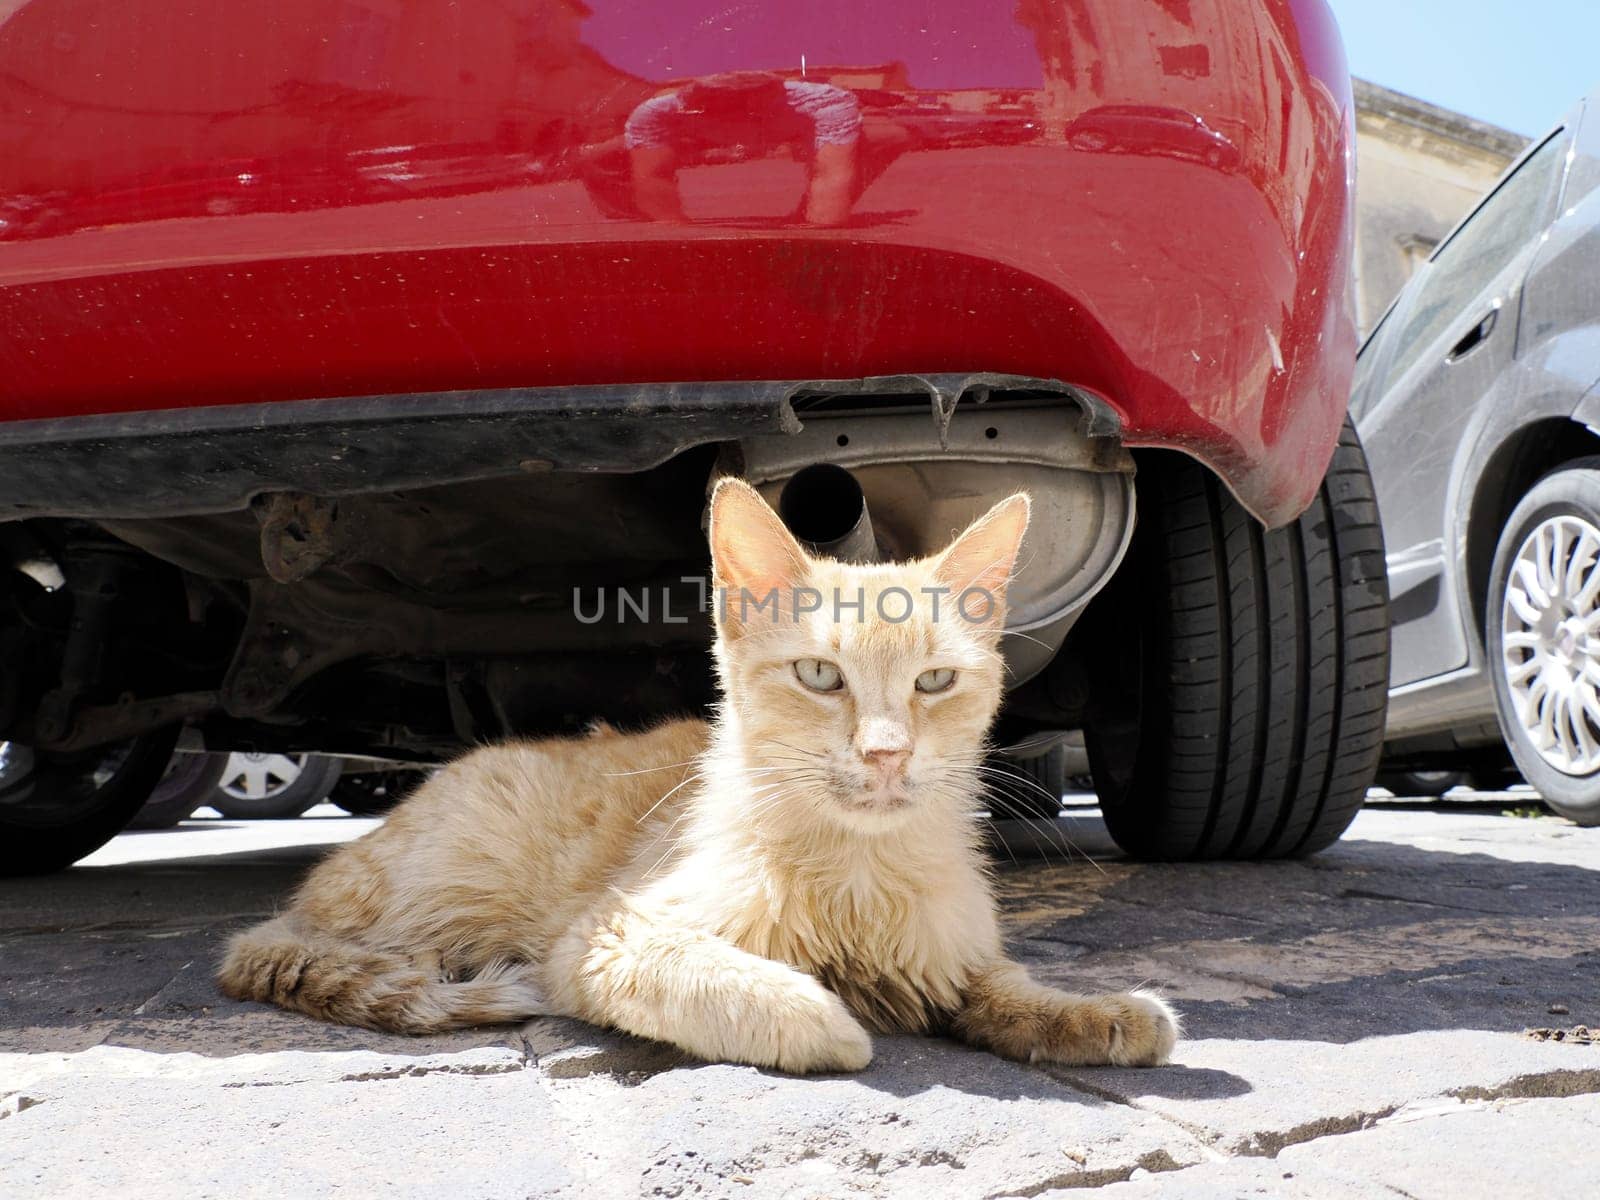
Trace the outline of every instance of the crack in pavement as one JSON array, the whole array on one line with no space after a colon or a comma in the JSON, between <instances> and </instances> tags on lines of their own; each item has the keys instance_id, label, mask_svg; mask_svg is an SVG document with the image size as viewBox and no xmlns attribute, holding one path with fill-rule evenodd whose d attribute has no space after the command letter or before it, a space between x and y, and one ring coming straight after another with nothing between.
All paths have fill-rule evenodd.
<instances>
[{"instance_id":1,"label":"crack in pavement","mask_svg":"<svg viewBox=\"0 0 1600 1200\"><path fill-rule=\"evenodd\" d=\"M1516 1077L1496 1087L1467 1086L1449 1090L1446 1095L1459 1100L1540 1099L1562 1099L1582 1095L1600 1093L1600 1066L1592 1068L1566 1069L1533 1073Z\"/></svg>"},{"instance_id":2,"label":"crack in pavement","mask_svg":"<svg viewBox=\"0 0 1600 1200\"><path fill-rule=\"evenodd\" d=\"M1059 1081L1105 1101L1127 1107L1162 1120L1195 1139L1206 1156L1198 1162L1177 1162L1165 1150L1151 1152L1130 1166L1062 1174L1041 1186L995 1193L995 1197L1032 1197L1054 1188L1096 1188L1128 1180L1136 1169L1177 1173L1210 1163L1252 1158L1276 1159L1283 1150L1374 1128L1408 1109L1418 1110L1417 1121L1451 1115L1452 1111L1472 1111L1467 1105L1510 1099L1561 1099L1600 1093L1600 1068L1557 1069L1518 1076L1494 1087L1469 1086L1452 1089L1437 1096L1312 1120L1282 1131L1258 1130L1243 1141L1224 1148L1218 1146L1221 1135L1080 1079L1056 1076ZM1464 1106L1458 1110L1442 1106L1444 1100L1455 1100ZM1166 1165L1153 1165L1144 1159L1165 1157ZM1382 1185L1399 1195L1410 1197L1402 1189L1386 1184Z\"/></svg>"},{"instance_id":3,"label":"crack in pavement","mask_svg":"<svg viewBox=\"0 0 1600 1200\"><path fill-rule=\"evenodd\" d=\"M155 992L132 1011L131 1017L138 1017L143 1016L150 1005L154 1003L194 964L194 960L189 960L181 966L157 988Z\"/></svg>"},{"instance_id":4,"label":"crack in pavement","mask_svg":"<svg viewBox=\"0 0 1600 1200\"><path fill-rule=\"evenodd\" d=\"M987 1194L983 1200L1029 1200L1052 1190L1093 1189L1128 1181L1137 1171L1146 1171L1152 1174L1178 1172L1198 1164L1179 1163L1164 1150L1158 1149L1142 1155L1133 1163L1120 1167L1095 1170L1080 1169L1076 1172L1062 1172L1043 1180L1018 1188L1010 1188Z\"/></svg>"},{"instance_id":5,"label":"crack in pavement","mask_svg":"<svg viewBox=\"0 0 1600 1200\"><path fill-rule=\"evenodd\" d=\"M1329 1137L1339 1136L1369 1128L1407 1107L1422 1106L1445 1099L1464 1101L1490 1101L1506 1099L1562 1099L1600 1093L1600 1066L1592 1068L1569 1069L1561 1068L1522 1075L1492 1087L1472 1085L1451 1089L1438 1096L1310 1121L1281 1132L1260 1131L1230 1153L1230 1157L1276 1157L1284 1149Z\"/></svg>"},{"instance_id":6,"label":"crack in pavement","mask_svg":"<svg viewBox=\"0 0 1600 1200\"><path fill-rule=\"evenodd\" d=\"M450 1064L435 1066L416 1065L409 1067L363 1072L341 1076L338 1082L357 1082L380 1081L440 1074L464 1076L486 1076L516 1073L528 1069L528 1063L520 1060L514 1063Z\"/></svg>"},{"instance_id":7,"label":"crack in pavement","mask_svg":"<svg viewBox=\"0 0 1600 1200\"><path fill-rule=\"evenodd\" d=\"M1349 899L1399 903L1445 910L1467 912L1475 915L1508 917L1518 915L1503 909L1495 909L1423 899L1357 888L1340 890L1333 898L1340 900Z\"/></svg>"},{"instance_id":8,"label":"crack in pavement","mask_svg":"<svg viewBox=\"0 0 1600 1200\"><path fill-rule=\"evenodd\" d=\"M449 1075L475 1077L513 1074L528 1069L529 1064L520 1060L514 1063L496 1063L416 1065L348 1074L329 1081L309 1078L277 1080L243 1080L222 1082L219 1086L224 1089L293 1087L330 1082L337 1083L383 1081L437 1075Z\"/></svg>"},{"instance_id":9,"label":"crack in pavement","mask_svg":"<svg viewBox=\"0 0 1600 1200\"><path fill-rule=\"evenodd\" d=\"M1253 1157L1276 1158L1281 1151L1291 1146L1302 1145L1326 1138L1341 1136L1373 1127L1380 1121L1398 1112L1402 1105L1394 1104L1375 1109L1310 1121L1283 1131L1263 1131L1252 1134L1249 1140L1237 1147L1231 1157Z\"/></svg>"}]
</instances>

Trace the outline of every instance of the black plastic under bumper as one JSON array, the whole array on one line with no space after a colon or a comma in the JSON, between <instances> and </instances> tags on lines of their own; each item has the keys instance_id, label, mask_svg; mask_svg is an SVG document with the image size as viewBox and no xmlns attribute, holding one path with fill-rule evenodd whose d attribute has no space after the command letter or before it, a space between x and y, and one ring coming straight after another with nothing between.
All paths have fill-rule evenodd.
<instances>
[{"instance_id":1,"label":"black plastic under bumper","mask_svg":"<svg viewBox=\"0 0 1600 1200\"><path fill-rule=\"evenodd\" d=\"M241 510L259 493L285 491L337 496L553 471L622 472L646 470L695 445L800 431L804 410L818 403L927 405L942 433L962 400L986 401L992 394L1054 395L1072 399L1087 414L1091 436L1115 437L1121 428L1105 401L1059 382L983 373L844 380L724 382L470 391L285 402L0 423L0 521L41 516L130 519Z\"/></svg>"}]
</instances>

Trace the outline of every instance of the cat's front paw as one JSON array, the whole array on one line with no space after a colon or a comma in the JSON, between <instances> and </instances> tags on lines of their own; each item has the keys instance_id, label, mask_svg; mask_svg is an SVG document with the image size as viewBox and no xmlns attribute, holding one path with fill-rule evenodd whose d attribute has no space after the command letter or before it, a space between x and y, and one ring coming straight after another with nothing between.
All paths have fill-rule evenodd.
<instances>
[{"instance_id":1,"label":"cat's front paw","mask_svg":"<svg viewBox=\"0 0 1600 1200\"><path fill-rule=\"evenodd\" d=\"M870 1036L837 996L812 980L812 985L791 998L775 1030L777 1042L774 1066L783 1071L798 1074L860 1071L870 1064L873 1052Z\"/></svg>"},{"instance_id":2,"label":"cat's front paw","mask_svg":"<svg viewBox=\"0 0 1600 1200\"><path fill-rule=\"evenodd\" d=\"M1097 1003L1104 1021L1108 1064L1120 1066L1154 1066L1167 1062L1180 1034L1180 1018L1166 1001L1151 992L1135 991L1098 998Z\"/></svg>"}]
</instances>

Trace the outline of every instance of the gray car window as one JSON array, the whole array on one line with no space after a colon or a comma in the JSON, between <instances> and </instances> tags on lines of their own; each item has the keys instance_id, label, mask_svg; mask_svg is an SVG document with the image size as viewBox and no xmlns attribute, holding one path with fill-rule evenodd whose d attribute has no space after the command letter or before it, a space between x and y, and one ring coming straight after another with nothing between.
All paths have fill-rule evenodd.
<instances>
[{"instance_id":1,"label":"gray car window","mask_svg":"<svg viewBox=\"0 0 1600 1200\"><path fill-rule=\"evenodd\" d=\"M1558 131L1521 164L1433 256L1395 339L1399 348L1389 379L1397 379L1419 359L1543 226L1552 183L1563 166L1568 140Z\"/></svg>"},{"instance_id":2,"label":"gray car window","mask_svg":"<svg viewBox=\"0 0 1600 1200\"><path fill-rule=\"evenodd\" d=\"M1586 101L1583 109L1572 162L1568 174L1562 201L1563 209L1573 209L1600 184L1600 127L1600 105Z\"/></svg>"}]
</instances>

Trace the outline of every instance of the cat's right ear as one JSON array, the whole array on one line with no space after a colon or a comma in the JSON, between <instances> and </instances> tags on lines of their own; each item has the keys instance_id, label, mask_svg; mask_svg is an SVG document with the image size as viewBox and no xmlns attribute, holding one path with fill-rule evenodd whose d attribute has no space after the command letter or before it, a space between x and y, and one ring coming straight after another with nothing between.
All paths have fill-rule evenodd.
<instances>
[{"instance_id":1,"label":"cat's right ear","mask_svg":"<svg viewBox=\"0 0 1600 1200\"><path fill-rule=\"evenodd\" d=\"M712 557L713 607L718 627L726 636L739 636L746 628L746 617L776 592L779 610L791 611L793 593L806 579L811 561L779 517L751 484L726 476L716 486L711 500L709 534Z\"/></svg>"}]
</instances>

